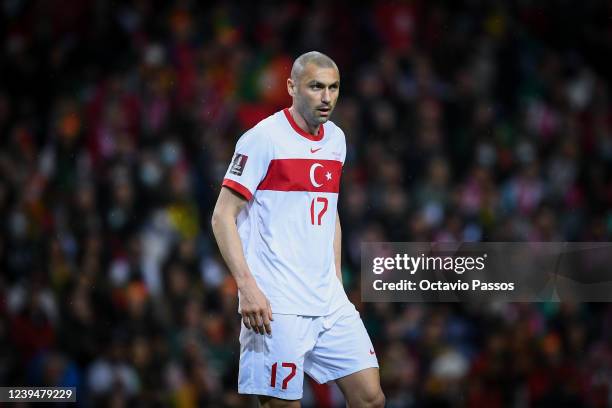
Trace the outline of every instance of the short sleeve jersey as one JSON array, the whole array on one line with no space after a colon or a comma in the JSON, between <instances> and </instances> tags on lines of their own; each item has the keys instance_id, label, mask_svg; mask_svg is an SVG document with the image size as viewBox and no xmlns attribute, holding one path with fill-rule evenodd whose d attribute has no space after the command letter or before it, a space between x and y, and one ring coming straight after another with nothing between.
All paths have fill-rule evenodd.
<instances>
[{"instance_id":1,"label":"short sleeve jersey","mask_svg":"<svg viewBox=\"0 0 612 408\"><path fill-rule=\"evenodd\" d=\"M346 145L343 131L330 121L320 126L318 135L307 134L295 122L286 108L266 118L241 136L237 143L235 153L222 183L249 201L237 218L238 229L247 263L258 285L270 301L273 313L313 316L325 316L349 301L336 275L333 245L341 174L346 154Z\"/></svg>"}]
</instances>

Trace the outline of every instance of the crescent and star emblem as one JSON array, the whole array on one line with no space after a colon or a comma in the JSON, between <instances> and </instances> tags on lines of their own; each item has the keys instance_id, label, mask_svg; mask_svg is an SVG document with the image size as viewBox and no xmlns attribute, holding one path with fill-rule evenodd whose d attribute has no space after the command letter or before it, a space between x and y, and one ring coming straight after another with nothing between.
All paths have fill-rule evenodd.
<instances>
[{"instance_id":1,"label":"crescent and star emblem","mask_svg":"<svg viewBox=\"0 0 612 408\"><path fill-rule=\"evenodd\" d=\"M315 177L315 170L319 167L323 167L323 165L319 163L315 163L311 166L310 171L310 180L313 186L316 187L320 187L324 184L322 183L317 183ZM332 179L332 174L328 170L325 175L326 180L329 181Z\"/></svg>"}]
</instances>

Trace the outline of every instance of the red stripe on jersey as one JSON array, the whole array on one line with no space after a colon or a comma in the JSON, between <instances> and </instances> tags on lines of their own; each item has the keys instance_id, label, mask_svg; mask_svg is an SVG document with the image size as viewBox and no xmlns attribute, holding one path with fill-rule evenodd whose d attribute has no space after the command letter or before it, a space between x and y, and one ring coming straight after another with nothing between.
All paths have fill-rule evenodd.
<instances>
[{"instance_id":1,"label":"red stripe on jersey","mask_svg":"<svg viewBox=\"0 0 612 408\"><path fill-rule=\"evenodd\" d=\"M265 177L258 186L257 190L291 191L328 192L335 193L339 192L340 179L342 168L342 162L334 160L294 159L275 159L270 162L267 173Z\"/></svg>"},{"instance_id":2,"label":"red stripe on jersey","mask_svg":"<svg viewBox=\"0 0 612 408\"><path fill-rule=\"evenodd\" d=\"M228 187L229 188L243 196L247 201L250 201L252 197L251 193L246 187L239 183L233 180L225 178L223 181L222 186Z\"/></svg>"}]
</instances>

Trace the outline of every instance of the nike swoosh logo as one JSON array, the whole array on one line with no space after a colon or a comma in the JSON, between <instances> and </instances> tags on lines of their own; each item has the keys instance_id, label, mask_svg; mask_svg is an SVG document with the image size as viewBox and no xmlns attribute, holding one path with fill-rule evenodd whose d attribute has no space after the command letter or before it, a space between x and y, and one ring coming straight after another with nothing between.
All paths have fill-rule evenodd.
<instances>
[{"instance_id":1,"label":"nike swoosh logo","mask_svg":"<svg viewBox=\"0 0 612 408\"><path fill-rule=\"evenodd\" d=\"M374 355L375 353L371 348L370 351L369 351L371 355Z\"/></svg>"},{"instance_id":2,"label":"nike swoosh logo","mask_svg":"<svg viewBox=\"0 0 612 408\"><path fill-rule=\"evenodd\" d=\"M316 153L318 151L322 149L323 148L318 148L316 149L310 148L310 152L312 153Z\"/></svg>"}]
</instances>

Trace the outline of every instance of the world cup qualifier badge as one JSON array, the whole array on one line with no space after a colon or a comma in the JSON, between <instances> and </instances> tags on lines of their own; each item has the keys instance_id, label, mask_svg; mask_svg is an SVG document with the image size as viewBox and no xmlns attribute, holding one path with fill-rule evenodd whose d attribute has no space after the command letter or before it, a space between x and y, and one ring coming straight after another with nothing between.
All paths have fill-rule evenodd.
<instances>
[{"instance_id":1,"label":"world cup qualifier badge","mask_svg":"<svg viewBox=\"0 0 612 408\"><path fill-rule=\"evenodd\" d=\"M230 173L239 176L241 176L246 165L248 158L248 156L241 154L236 154L232 162Z\"/></svg>"}]
</instances>

